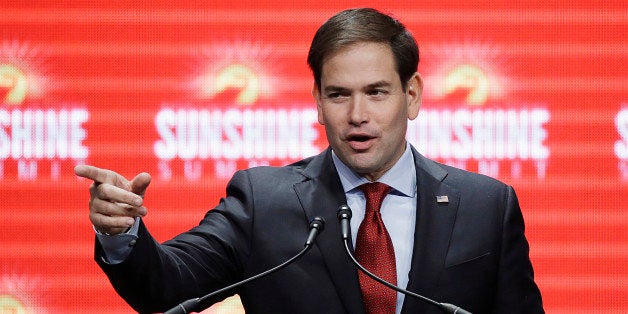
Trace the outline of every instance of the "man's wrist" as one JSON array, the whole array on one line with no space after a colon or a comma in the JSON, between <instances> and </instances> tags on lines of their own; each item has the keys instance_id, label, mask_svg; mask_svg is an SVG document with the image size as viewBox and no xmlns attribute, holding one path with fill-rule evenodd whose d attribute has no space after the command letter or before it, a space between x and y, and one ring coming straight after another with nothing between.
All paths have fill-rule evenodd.
<instances>
[{"instance_id":1,"label":"man's wrist","mask_svg":"<svg viewBox=\"0 0 628 314\"><path fill-rule=\"evenodd\" d=\"M130 227L126 229L122 232L115 234L110 233L99 230L95 225L92 225L93 228L96 233L102 235L109 236L113 236L121 234L128 234L131 229L131 227Z\"/></svg>"}]
</instances>

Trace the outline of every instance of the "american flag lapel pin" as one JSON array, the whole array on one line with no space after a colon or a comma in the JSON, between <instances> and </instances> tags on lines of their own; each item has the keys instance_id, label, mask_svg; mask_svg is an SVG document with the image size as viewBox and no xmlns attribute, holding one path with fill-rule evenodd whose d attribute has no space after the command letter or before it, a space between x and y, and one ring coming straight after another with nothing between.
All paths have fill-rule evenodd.
<instances>
[{"instance_id":1,"label":"american flag lapel pin","mask_svg":"<svg viewBox=\"0 0 628 314\"><path fill-rule=\"evenodd\" d=\"M435 197L437 198L436 199L437 203L448 203L449 201L448 196L446 195L439 195Z\"/></svg>"}]
</instances>

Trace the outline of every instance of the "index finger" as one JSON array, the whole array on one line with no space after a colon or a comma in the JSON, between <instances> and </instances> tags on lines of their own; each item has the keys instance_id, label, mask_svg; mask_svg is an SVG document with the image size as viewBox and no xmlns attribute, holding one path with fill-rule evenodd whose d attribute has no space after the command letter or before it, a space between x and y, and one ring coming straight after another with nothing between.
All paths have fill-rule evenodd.
<instances>
[{"instance_id":1,"label":"index finger","mask_svg":"<svg viewBox=\"0 0 628 314\"><path fill-rule=\"evenodd\" d=\"M110 184L130 191L130 185L127 179L115 172L107 169L102 169L94 166L88 165L77 165L74 169L75 175L92 180L97 183L105 183Z\"/></svg>"}]
</instances>

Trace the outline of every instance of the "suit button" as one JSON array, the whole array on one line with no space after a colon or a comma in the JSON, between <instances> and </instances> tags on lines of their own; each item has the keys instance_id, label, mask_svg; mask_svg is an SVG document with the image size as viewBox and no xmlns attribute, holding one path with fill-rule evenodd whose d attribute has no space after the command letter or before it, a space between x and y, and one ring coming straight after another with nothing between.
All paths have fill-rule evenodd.
<instances>
[{"instance_id":1,"label":"suit button","mask_svg":"<svg viewBox=\"0 0 628 314\"><path fill-rule=\"evenodd\" d=\"M132 247L136 245L137 241L138 240L133 239L135 240L131 240L128 245L130 247Z\"/></svg>"}]
</instances>

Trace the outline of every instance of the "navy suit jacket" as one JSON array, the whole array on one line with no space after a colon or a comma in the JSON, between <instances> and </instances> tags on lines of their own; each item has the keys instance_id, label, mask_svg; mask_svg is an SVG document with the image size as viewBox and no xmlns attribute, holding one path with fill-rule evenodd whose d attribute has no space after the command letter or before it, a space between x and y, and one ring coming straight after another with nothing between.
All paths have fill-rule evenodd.
<instances>
[{"instance_id":1,"label":"navy suit jacket","mask_svg":"<svg viewBox=\"0 0 628 314\"><path fill-rule=\"evenodd\" d=\"M198 226L162 244L156 242L141 222L138 239L130 255L121 264L109 265L102 260L102 249L96 240L96 260L107 275L117 292L138 312L163 311L187 299L198 297L276 266L302 250L309 231L309 222L317 215L326 221L325 228L310 251L294 263L278 272L253 282L231 293L239 293L247 313L364 313L357 270L346 255L337 218L337 209L347 201L331 157L332 152L328 149L318 155L284 167L260 167L236 172L227 187L227 193L216 208L209 210ZM418 204L413 256L407 289L441 302L452 303L474 313L543 313L540 293L534 281L522 215L514 190L497 180L437 163L422 156L413 148L417 174ZM402 313L441 313L439 309L411 297L405 297ZM437 202L437 196L448 196L448 202ZM218 301L229 294L210 301Z\"/></svg>"}]
</instances>

